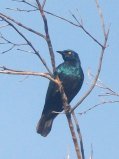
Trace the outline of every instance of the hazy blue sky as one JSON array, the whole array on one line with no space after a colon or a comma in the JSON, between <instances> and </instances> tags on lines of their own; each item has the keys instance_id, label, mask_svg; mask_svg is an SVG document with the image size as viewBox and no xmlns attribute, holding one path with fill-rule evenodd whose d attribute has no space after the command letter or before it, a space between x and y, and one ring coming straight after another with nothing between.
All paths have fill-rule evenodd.
<instances>
[{"instance_id":1,"label":"hazy blue sky","mask_svg":"<svg viewBox=\"0 0 119 159\"><path fill-rule=\"evenodd\" d=\"M42 137L36 133L36 125L40 117L44 104L48 84L49 80L39 77L29 77L25 78L22 76L9 76L0 74L0 158L5 159L65 159L68 150L72 159L76 158L74 148L69 130L66 119L64 115L59 115L54 122L52 130L50 134L46 138ZM89 159L91 148L91 144L93 145L94 159L118 159L119 139L119 103L116 104L106 104L95 109L82 116L78 115L77 116L83 136L86 159ZM87 73L89 68L95 75L101 49L96 43L85 34L82 30L54 17L47 15L49 30L54 50L72 49L79 53L85 76L85 81L80 92L73 101L72 105L76 104L76 103L89 87L90 83ZM119 79L119 52L118 54L119 46L119 0L108 0L106 1L100 1L100 4L104 13L105 23L107 27L111 24L110 33L108 43L109 46L106 50L104 58L102 71L100 77L104 84L105 84L119 93L119 87L118 83ZM62 1L54 0L50 0L46 2L45 10L52 12L71 20L74 21L70 13L71 10L78 18L82 18L84 26L87 30L101 42L103 42L103 36L99 18L94 0L76 0L70 1L66 0ZM0 66L3 65L14 69L46 72L45 68L35 55L17 51L16 48L8 53L0 55ZM44 33L42 20L39 13L33 12L29 13L9 11L4 8L11 8L30 9L27 5L9 0L0 0L0 11L35 29L42 33ZM47 45L45 41L41 38L20 28L20 29L32 42L51 68ZM101 98L97 96L103 92L103 90L96 88L91 94L81 105L75 112L81 112L94 105L104 100L118 100L118 98L110 97L105 97ZM8 29L0 29L1 33L8 39L17 43L24 43L24 40L12 29L6 28ZM59 54L55 53L57 65L63 61ZM0 46L0 52L2 52L8 46ZM30 48L24 46L24 49L31 50ZM31 0L29 1L35 4L35 0ZM0 27L2 24L0 21Z\"/></svg>"}]
</instances>

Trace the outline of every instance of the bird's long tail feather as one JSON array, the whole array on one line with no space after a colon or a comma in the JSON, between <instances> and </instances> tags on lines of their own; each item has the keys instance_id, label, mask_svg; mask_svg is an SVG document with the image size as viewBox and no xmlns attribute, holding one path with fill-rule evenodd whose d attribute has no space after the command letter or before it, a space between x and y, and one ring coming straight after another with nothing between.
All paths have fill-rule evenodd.
<instances>
[{"instance_id":1,"label":"bird's long tail feather","mask_svg":"<svg viewBox=\"0 0 119 159\"><path fill-rule=\"evenodd\" d=\"M44 137L46 137L49 133L51 131L53 120L53 118L48 119L45 115L42 114L41 118L38 123L36 128L37 132L38 133L42 135Z\"/></svg>"}]
</instances>

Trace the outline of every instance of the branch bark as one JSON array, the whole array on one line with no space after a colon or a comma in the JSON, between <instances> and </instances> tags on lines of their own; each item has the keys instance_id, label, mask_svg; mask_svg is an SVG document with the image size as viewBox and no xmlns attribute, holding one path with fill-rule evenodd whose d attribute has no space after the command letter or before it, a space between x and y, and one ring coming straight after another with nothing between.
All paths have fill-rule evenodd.
<instances>
[{"instance_id":1,"label":"branch bark","mask_svg":"<svg viewBox=\"0 0 119 159\"><path fill-rule=\"evenodd\" d=\"M6 22L19 34L27 43L32 49L34 52L34 54L38 55L37 56L41 61L49 73L52 74L52 73L48 67L46 63L39 53L32 44L26 37L26 36L19 31L11 22L8 21L10 20L8 20L4 17L0 15L0 18L4 20Z\"/></svg>"},{"instance_id":2,"label":"branch bark","mask_svg":"<svg viewBox=\"0 0 119 159\"><path fill-rule=\"evenodd\" d=\"M8 16L2 13L0 13L0 17L3 18L5 18L11 21L17 25L31 32L32 32L37 35L45 39L46 41L46 39L45 35L42 34L37 31L33 30L32 28L28 27L23 24Z\"/></svg>"},{"instance_id":3,"label":"branch bark","mask_svg":"<svg viewBox=\"0 0 119 159\"><path fill-rule=\"evenodd\" d=\"M76 117L75 112L73 110L72 114L76 127L79 139L80 143L81 152L82 156L82 159L85 159L85 155L84 151L83 140L81 132L78 121Z\"/></svg>"},{"instance_id":4,"label":"branch bark","mask_svg":"<svg viewBox=\"0 0 119 159\"><path fill-rule=\"evenodd\" d=\"M80 113L77 113L81 115L85 114L90 111L99 106L106 104L119 103L119 100L107 100L109 101L104 101L97 104L91 107L84 111Z\"/></svg>"},{"instance_id":5,"label":"branch bark","mask_svg":"<svg viewBox=\"0 0 119 159\"><path fill-rule=\"evenodd\" d=\"M7 67L2 66L0 67L1 71L0 69L0 74L4 74L15 75L24 75L37 76L45 77L46 78L53 81L53 82L58 83L54 80L56 79L54 79L49 75L51 74L38 72L28 71L16 70L7 68Z\"/></svg>"},{"instance_id":6,"label":"branch bark","mask_svg":"<svg viewBox=\"0 0 119 159\"><path fill-rule=\"evenodd\" d=\"M39 1L40 0L36 0L36 2L38 6L38 8L42 17L44 23L44 27L46 36L46 40L48 47L51 59L52 69L53 67L53 73L55 70L55 57L52 45L51 40L49 34L48 28L47 19L45 15L42 7Z\"/></svg>"},{"instance_id":7,"label":"branch bark","mask_svg":"<svg viewBox=\"0 0 119 159\"><path fill-rule=\"evenodd\" d=\"M68 103L67 97L64 91L61 81L60 82L59 77L57 77L57 82L59 89L60 92L62 97L63 105L66 116L70 130L72 137L72 138L74 145L77 156L78 159L82 159L80 150L77 137L76 136L75 130L74 127L71 116L70 110L71 108L69 104Z\"/></svg>"},{"instance_id":8,"label":"branch bark","mask_svg":"<svg viewBox=\"0 0 119 159\"><path fill-rule=\"evenodd\" d=\"M98 65L97 73L93 82L91 86L88 90L83 96L77 104L72 108L71 112L75 110L86 98L92 91L94 88L96 84L100 74L102 66L103 58L105 50L107 43L109 33L109 29L106 35L103 47L101 51L99 62L99 67Z\"/></svg>"},{"instance_id":9,"label":"branch bark","mask_svg":"<svg viewBox=\"0 0 119 159\"><path fill-rule=\"evenodd\" d=\"M79 24L79 20L78 22L76 18L73 14L73 17L75 17L75 19L78 23L78 24L75 23L63 17L57 15L48 11L44 10L44 12L55 17L60 19L72 25L82 29L91 39L93 39L100 47L104 47L103 46L95 37L90 34L92 33L89 33L89 30L88 32L80 22Z\"/></svg>"},{"instance_id":10,"label":"branch bark","mask_svg":"<svg viewBox=\"0 0 119 159\"><path fill-rule=\"evenodd\" d=\"M92 91L94 88L98 80L101 70L102 66L103 58L105 51L105 50L107 46L107 42L109 34L109 27L106 33L105 31L103 32L104 38L104 44L102 46L100 55L98 67L96 75L93 82L91 86L79 101L72 109L71 112L73 112L86 98ZM100 19L103 25L102 24L102 28L103 26L104 28L101 29L105 30L105 28L103 15L100 6L99 8L99 4L97 8L99 10L100 8L99 15ZM98 0L96 0L96 3L98 3ZM101 11L101 15L100 13Z\"/></svg>"}]
</instances>

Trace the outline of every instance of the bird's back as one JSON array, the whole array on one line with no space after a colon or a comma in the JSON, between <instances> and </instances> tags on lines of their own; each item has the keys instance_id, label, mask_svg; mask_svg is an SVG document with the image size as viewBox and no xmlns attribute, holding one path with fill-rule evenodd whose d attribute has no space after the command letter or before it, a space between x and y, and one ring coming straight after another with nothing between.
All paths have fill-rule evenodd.
<instances>
[{"instance_id":1,"label":"bird's back","mask_svg":"<svg viewBox=\"0 0 119 159\"><path fill-rule=\"evenodd\" d=\"M66 62L65 62L60 65L59 66L57 69L58 75L60 79L62 82L63 87L68 99L68 103L72 102L71 101L76 95L81 88L84 78L84 76L80 63L71 63L73 64Z\"/></svg>"}]
</instances>

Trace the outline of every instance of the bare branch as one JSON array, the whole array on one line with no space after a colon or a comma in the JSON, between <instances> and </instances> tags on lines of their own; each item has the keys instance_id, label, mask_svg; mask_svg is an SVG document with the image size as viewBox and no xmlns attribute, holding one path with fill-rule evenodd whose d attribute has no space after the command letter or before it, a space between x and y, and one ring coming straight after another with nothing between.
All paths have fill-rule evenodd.
<instances>
[{"instance_id":1,"label":"bare branch","mask_svg":"<svg viewBox=\"0 0 119 159\"><path fill-rule=\"evenodd\" d=\"M44 0L42 5L42 9L43 9L46 3L46 0Z\"/></svg>"},{"instance_id":2,"label":"bare branch","mask_svg":"<svg viewBox=\"0 0 119 159\"><path fill-rule=\"evenodd\" d=\"M111 89L113 88L110 88L106 85L99 79L98 78L96 85L98 87L106 91L109 91L104 93L106 94L98 95L101 96L115 96L119 97L119 93L113 90ZM90 75L91 76L94 78L94 76L91 72Z\"/></svg>"},{"instance_id":3,"label":"bare branch","mask_svg":"<svg viewBox=\"0 0 119 159\"><path fill-rule=\"evenodd\" d=\"M8 49L6 50L1 52L1 54L4 54L14 49L15 45L13 45Z\"/></svg>"},{"instance_id":4,"label":"bare branch","mask_svg":"<svg viewBox=\"0 0 119 159\"><path fill-rule=\"evenodd\" d=\"M24 3L34 8L38 8L36 6L30 3L25 0L11 0L14 1Z\"/></svg>"},{"instance_id":5,"label":"bare branch","mask_svg":"<svg viewBox=\"0 0 119 159\"><path fill-rule=\"evenodd\" d=\"M37 11L39 9L29 9L29 10L17 8L13 9L15 8L5 8L8 10L19 12L28 12L26 13Z\"/></svg>"},{"instance_id":6,"label":"bare branch","mask_svg":"<svg viewBox=\"0 0 119 159\"><path fill-rule=\"evenodd\" d=\"M85 159L84 149L82 136L81 132L78 121L74 112L73 110L72 114L76 127L78 135L80 141L80 145L82 157L82 159Z\"/></svg>"},{"instance_id":7,"label":"bare branch","mask_svg":"<svg viewBox=\"0 0 119 159\"><path fill-rule=\"evenodd\" d=\"M8 23L18 34L22 37L33 50L38 57L41 61L50 74L52 74L48 67L46 63L39 53L34 47L30 41L25 37L26 36L22 34L15 26L4 17L1 17L4 21Z\"/></svg>"},{"instance_id":8,"label":"bare branch","mask_svg":"<svg viewBox=\"0 0 119 159\"><path fill-rule=\"evenodd\" d=\"M28 71L23 71L11 69L4 67L5 66L0 66L0 74L4 74L15 75L25 75L38 76L44 77L50 80L51 80L56 83L55 79L54 79L49 75L51 74L45 73L36 72Z\"/></svg>"},{"instance_id":9,"label":"bare branch","mask_svg":"<svg viewBox=\"0 0 119 159\"><path fill-rule=\"evenodd\" d=\"M70 110L71 108L69 104L68 103L67 97L64 91L64 89L60 80L58 76L57 75L57 79L56 77L58 87L61 94L63 105L64 110L67 118L68 123L72 137L75 148L75 149L77 156L78 159L81 159L81 155L79 147L78 142L75 131L72 120Z\"/></svg>"},{"instance_id":10,"label":"bare branch","mask_svg":"<svg viewBox=\"0 0 119 159\"><path fill-rule=\"evenodd\" d=\"M7 44L5 45L10 45L12 46L8 49L0 53L2 53L3 54L12 50L16 47L19 46L27 45L29 44L21 43L17 44L17 43L12 42L4 37L0 32L0 38L6 42L0 43L0 44L4 45Z\"/></svg>"},{"instance_id":11,"label":"bare branch","mask_svg":"<svg viewBox=\"0 0 119 159\"><path fill-rule=\"evenodd\" d=\"M100 6L98 0L95 0L96 5L100 18L103 32L103 33L106 37L106 33L104 19L103 14Z\"/></svg>"},{"instance_id":12,"label":"bare branch","mask_svg":"<svg viewBox=\"0 0 119 159\"><path fill-rule=\"evenodd\" d=\"M47 20L41 5L39 1L40 0L36 0L36 2L38 6L40 12L44 23L44 27L46 35L46 40L48 47L51 59L52 69L53 67L53 73L55 70L55 57L52 45L49 34Z\"/></svg>"},{"instance_id":13,"label":"bare branch","mask_svg":"<svg viewBox=\"0 0 119 159\"><path fill-rule=\"evenodd\" d=\"M10 25L6 24L1 26L0 25L0 29L3 28L4 28Z\"/></svg>"},{"instance_id":14,"label":"bare branch","mask_svg":"<svg viewBox=\"0 0 119 159\"><path fill-rule=\"evenodd\" d=\"M75 132L73 124L71 117L71 114L69 113L67 114L66 115L68 122L69 126L72 136L73 141L75 146L75 150L77 154L77 158L80 159L82 158L81 155L79 147L77 138Z\"/></svg>"},{"instance_id":15,"label":"bare branch","mask_svg":"<svg viewBox=\"0 0 119 159\"><path fill-rule=\"evenodd\" d=\"M44 12L55 17L60 19L64 21L69 23L70 24L80 28L91 38L100 46L103 47L103 46L96 38L91 35L91 33L90 33L85 29L81 23L79 23L79 20L77 25L76 23L75 23L65 18L52 13L45 10L44 11ZM75 19L77 22L76 18L77 19L75 16L76 19ZM74 16L74 15L73 14L73 16Z\"/></svg>"},{"instance_id":16,"label":"bare branch","mask_svg":"<svg viewBox=\"0 0 119 159\"><path fill-rule=\"evenodd\" d=\"M28 45L24 43L19 43L19 44L12 42L6 38L0 33L0 38L4 40L6 43L4 44L10 44L19 46L24 45Z\"/></svg>"},{"instance_id":17,"label":"bare branch","mask_svg":"<svg viewBox=\"0 0 119 159\"><path fill-rule=\"evenodd\" d=\"M57 84L57 80L54 79L54 77L53 79L49 73L34 72L32 71L25 71L10 69L9 68L2 66L0 66L0 74L4 74L15 75L21 75L30 76L28 75L33 76L39 76L44 77L52 81Z\"/></svg>"},{"instance_id":18,"label":"bare branch","mask_svg":"<svg viewBox=\"0 0 119 159\"><path fill-rule=\"evenodd\" d=\"M16 50L27 53L31 53L34 54L34 52L22 49L17 48L19 49Z\"/></svg>"},{"instance_id":19,"label":"bare branch","mask_svg":"<svg viewBox=\"0 0 119 159\"><path fill-rule=\"evenodd\" d=\"M113 101L111 100L107 101L104 101L97 104L91 107L84 111L80 113L77 113L81 115L85 114L90 111L99 106L106 104L119 103L119 100L116 101L116 100Z\"/></svg>"},{"instance_id":20,"label":"bare branch","mask_svg":"<svg viewBox=\"0 0 119 159\"><path fill-rule=\"evenodd\" d=\"M3 14L4 13L0 13L0 18L5 18L11 21L21 27L31 32L32 32L37 35L45 39L46 41L46 37L42 34L34 30L33 29L26 26L19 22L8 16Z\"/></svg>"},{"instance_id":21,"label":"bare branch","mask_svg":"<svg viewBox=\"0 0 119 159\"><path fill-rule=\"evenodd\" d=\"M99 61L99 65L98 68L97 73L93 82L90 88L89 89L80 100L72 109L71 112L77 108L84 100L92 91L96 84L100 74L102 66L103 57L105 50L107 42L109 31L108 32L108 33L105 39L104 46L102 49Z\"/></svg>"},{"instance_id":22,"label":"bare branch","mask_svg":"<svg viewBox=\"0 0 119 159\"><path fill-rule=\"evenodd\" d=\"M13 0L11 1L19 2L23 2L23 0Z\"/></svg>"},{"instance_id":23,"label":"bare branch","mask_svg":"<svg viewBox=\"0 0 119 159\"><path fill-rule=\"evenodd\" d=\"M93 82L91 86L88 90L76 105L72 108L71 112L75 110L85 99L92 91L94 88L96 84L98 79L99 79L99 77L101 70L102 66L103 58L107 44L108 37L109 33L109 28L106 34L104 34L104 43L102 47L101 54L100 53L99 63L97 71L97 73ZM102 17L99 18L102 19Z\"/></svg>"},{"instance_id":24,"label":"bare branch","mask_svg":"<svg viewBox=\"0 0 119 159\"><path fill-rule=\"evenodd\" d=\"M95 38L87 31L84 27L78 20L74 14L72 14L73 17L79 25L80 28L90 37L98 44L102 47L104 46Z\"/></svg>"}]
</instances>

